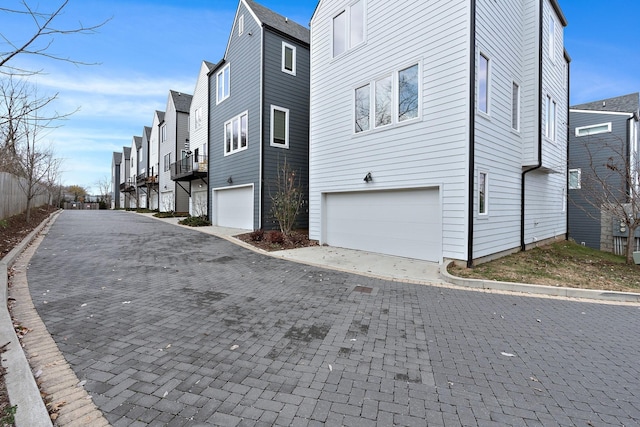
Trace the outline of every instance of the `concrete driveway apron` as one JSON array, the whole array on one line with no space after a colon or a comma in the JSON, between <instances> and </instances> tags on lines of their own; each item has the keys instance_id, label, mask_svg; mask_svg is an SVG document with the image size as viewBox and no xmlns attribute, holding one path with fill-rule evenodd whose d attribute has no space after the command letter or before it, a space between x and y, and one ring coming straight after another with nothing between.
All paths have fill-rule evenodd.
<instances>
[{"instance_id":1,"label":"concrete driveway apron","mask_svg":"<svg viewBox=\"0 0 640 427\"><path fill-rule=\"evenodd\" d=\"M373 425L584 425L638 425L640 421L640 309L634 305L615 305L460 290L443 287L399 283L304 265L262 255L219 238L138 215L115 211L66 211L58 217L32 259L27 278L35 307L66 359L111 425Z\"/></svg>"}]
</instances>

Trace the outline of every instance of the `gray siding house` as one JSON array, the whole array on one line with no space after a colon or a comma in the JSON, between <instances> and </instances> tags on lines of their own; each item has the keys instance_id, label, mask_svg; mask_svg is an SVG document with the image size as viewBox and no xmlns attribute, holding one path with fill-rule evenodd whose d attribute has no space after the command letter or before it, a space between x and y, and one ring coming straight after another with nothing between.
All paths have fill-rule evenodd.
<instances>
[{"instance_id":1,"label":"gray siding house","mask_svg":"<svg viewBox=\"0 0 640 427\"><path fill-rule=\"evenodd\" d=\"M121 164L120 185L120 207L127 209L131 208L132 191L135 192L135 187L131 183L130 171L131 157L131 147L123 147L123 160Z\"/></svg>"},{"instance_id":2,"label":"gray siding house","mask_svg":"<svg viewBox=\"0 0 640 427\"><path fill-rule=\"evenodd\" d=\"M223 60L209 74L209 139L210 217L214 225L246 229L275 229L279 227L271 215L271 195L275 194L277 170L285 161L295 171L306 196L308 179L309 63L309 31L300 25L250 0L240 0ZM308 223L306 208L299 218L298 228L306 228Z\"/></svg>"},{"instance_id":3,"label":"gray siding house","mask_svg":"<svg viewBox=\"0 0 640 427\"><path fill-rule=\"evenodd\" d=\"M159 179L160 202L159 211L164 212L189 212L189 200L190 184L172 180L171 168L176 162L183 161L187 157L189 133L189 113L192 95L170 90L163 122L159 123L160 144L159 149L160 162Z\"/></svg>"},{"instance_id":4,"label":"gray siding house","mask_svg":"<svg viewBox=\"0 0 640 427\"><path fill-rule=\"evenodd\" d=\"M612 163L625 162L632 171L634 153L638 153L638 115L640 107L639 93L625 95L573 106L570 110L569 161L569 179L568 184L569 206L569 237L580 243L595 249L612 251L612 238L626 236L626 232L613 220L606 218L603 224L601 210L589 204L589 199L594 200L598 192L608 188L616 200L624 203L629 193L628 183L624 176L612 169ZM604 180L604 186L589 179L597 175Z\"/></svg>"}]
</instances>

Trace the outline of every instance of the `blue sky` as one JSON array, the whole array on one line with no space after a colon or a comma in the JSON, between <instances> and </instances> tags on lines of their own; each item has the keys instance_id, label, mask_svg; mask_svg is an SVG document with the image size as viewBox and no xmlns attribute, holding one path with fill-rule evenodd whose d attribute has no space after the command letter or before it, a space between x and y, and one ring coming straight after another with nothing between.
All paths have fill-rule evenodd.
<instances>
[{"instance_id":1,"label":"blue sky","mask_svg":"<svg viewBox=\"0 0 640 427\"><path fill-rule=\"evenodd\" d=\"M151 126L154 110L165 110L169 89L193 93L201 61L217 62L223 55L238 2L234 0L71 0L62 17L56 22L58 27L77 27L79 22L87 26L111 19L94 34L59 36L49 49L50 53L97 65L79 66L35 56L18 56L11 65L45 70L36 80L39 95L59 94L54 108L61 113L77 111L58 128L50 131L46 137L53 145L58 157L64 158L62 180L63 185L81 185L93 192L97 192L96 182L104 178L110 179L112 153L132 144L132 136L142 134L143 126ZM571 57L571 105L640 91L640 57L636 47L640 28L636 23L640 10L640 2L588 0L559 0L569 25L565 30L565 47ZM317 4L317 0L258 0L261 4L303 25L307 25ZM26 36L27 25L16 17L0 13L0 32L15 40ZM28 1L43 11L62 0ZM19 0L2 0L3 7L18 7Z\"/></svg>"}]
</instances>

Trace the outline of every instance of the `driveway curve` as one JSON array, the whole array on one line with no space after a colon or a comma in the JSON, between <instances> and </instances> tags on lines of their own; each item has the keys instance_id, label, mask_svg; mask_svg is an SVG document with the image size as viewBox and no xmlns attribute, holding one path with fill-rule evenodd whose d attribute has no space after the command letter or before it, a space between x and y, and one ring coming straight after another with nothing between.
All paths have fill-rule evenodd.
<instances>
[{"instance_id":1,"label":"driveway curve","mask_svg":"<svg viewBox=\"0 0 640 427\"><path fill-rule=\"evenodd\" d=\"M216 237L121 211L64 211L53 224L31 260L27 278L34 305L58 347L112 426L281 425L390 425L469 426L640 425L640 308L636 305L614 305L481 292L393 282L289 262L255 252Z\"/></svg>"}]
</instances>

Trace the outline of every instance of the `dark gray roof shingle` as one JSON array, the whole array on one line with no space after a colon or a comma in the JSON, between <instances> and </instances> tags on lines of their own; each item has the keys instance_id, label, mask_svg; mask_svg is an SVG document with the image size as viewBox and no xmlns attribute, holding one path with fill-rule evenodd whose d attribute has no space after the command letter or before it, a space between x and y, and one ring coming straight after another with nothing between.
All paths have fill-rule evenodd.
<instances>
[{"instance_id":1,"label":"dark gray roof shingle","mask_svg":"<svg viewBox=\"0 0 640 427\"><path fill-rule=\"evenodd\" d=\"M141 149L142 145L142 137L140 136L134 136L133 139L137 150Z\"/></svg>"},{"instance_id":2,"label":"dark gray roof shingle","mask_svg":"<svg viewBox=\"0 0 640 427\"><path fill-rule=\"evenodd\" d=\"M145 137L146 135L146 139L149 140L150 138L151 131L151 127L147 126L144 126L143 130L144 134Z\"/></svg>"},{"instance_id":3,"label":"dark gray roof shingle","mask_svg":"<svg viewBox=\"0 0 640 427\"><path fill-rule=\"evenodd\" d=\"M170 94L177 112L189 113L192 99L192 95L179 92L170 89Z\"/></svg>"},{"instance_id":4,"label":"dark gray roof shingle","mask_svg":"<svg viewBox=\"0 0 640 427\"><path fill-rule=\"evenodd\" d=\"M580 110L607 111L614 112L637 113L640 107L640 93L633 93L627 95L619 96L577 105L571 106L571 109Z\"/></svg>"},{"instance_id":5,"label":"dark gray roof shingle","mask_svg":"<svg viewBox=\"0 0 640 427\"><path fill-rule=\"evenodd\" d=\"M124 159L126 160L130 159L131 153L131 147L123 147L123 151Z\"/></svg>"},{"instance_id":6,"label":"dark gray roof shingle","mask_svg":"<svg viewBox=\"0 0 640 427\"><path fill-rule=\"evenodd\" d=\"M245 0L247 4L262 23L265 25L305 43L306 44L310 44L310 34L308 29L297 23L281 15L276 13L252 0Z\"/></svg>"},{"instance_id":7,"label":"dark gray roof shingle","mask_svg":"<svg viewBox=\"0 0 640 427\"><path fill-rule=\"evenodd\" d=\"M113 160L114 164L118 165L122 163L122 153L120 152L113 152Z\"/></svg>"}]
</instances>

